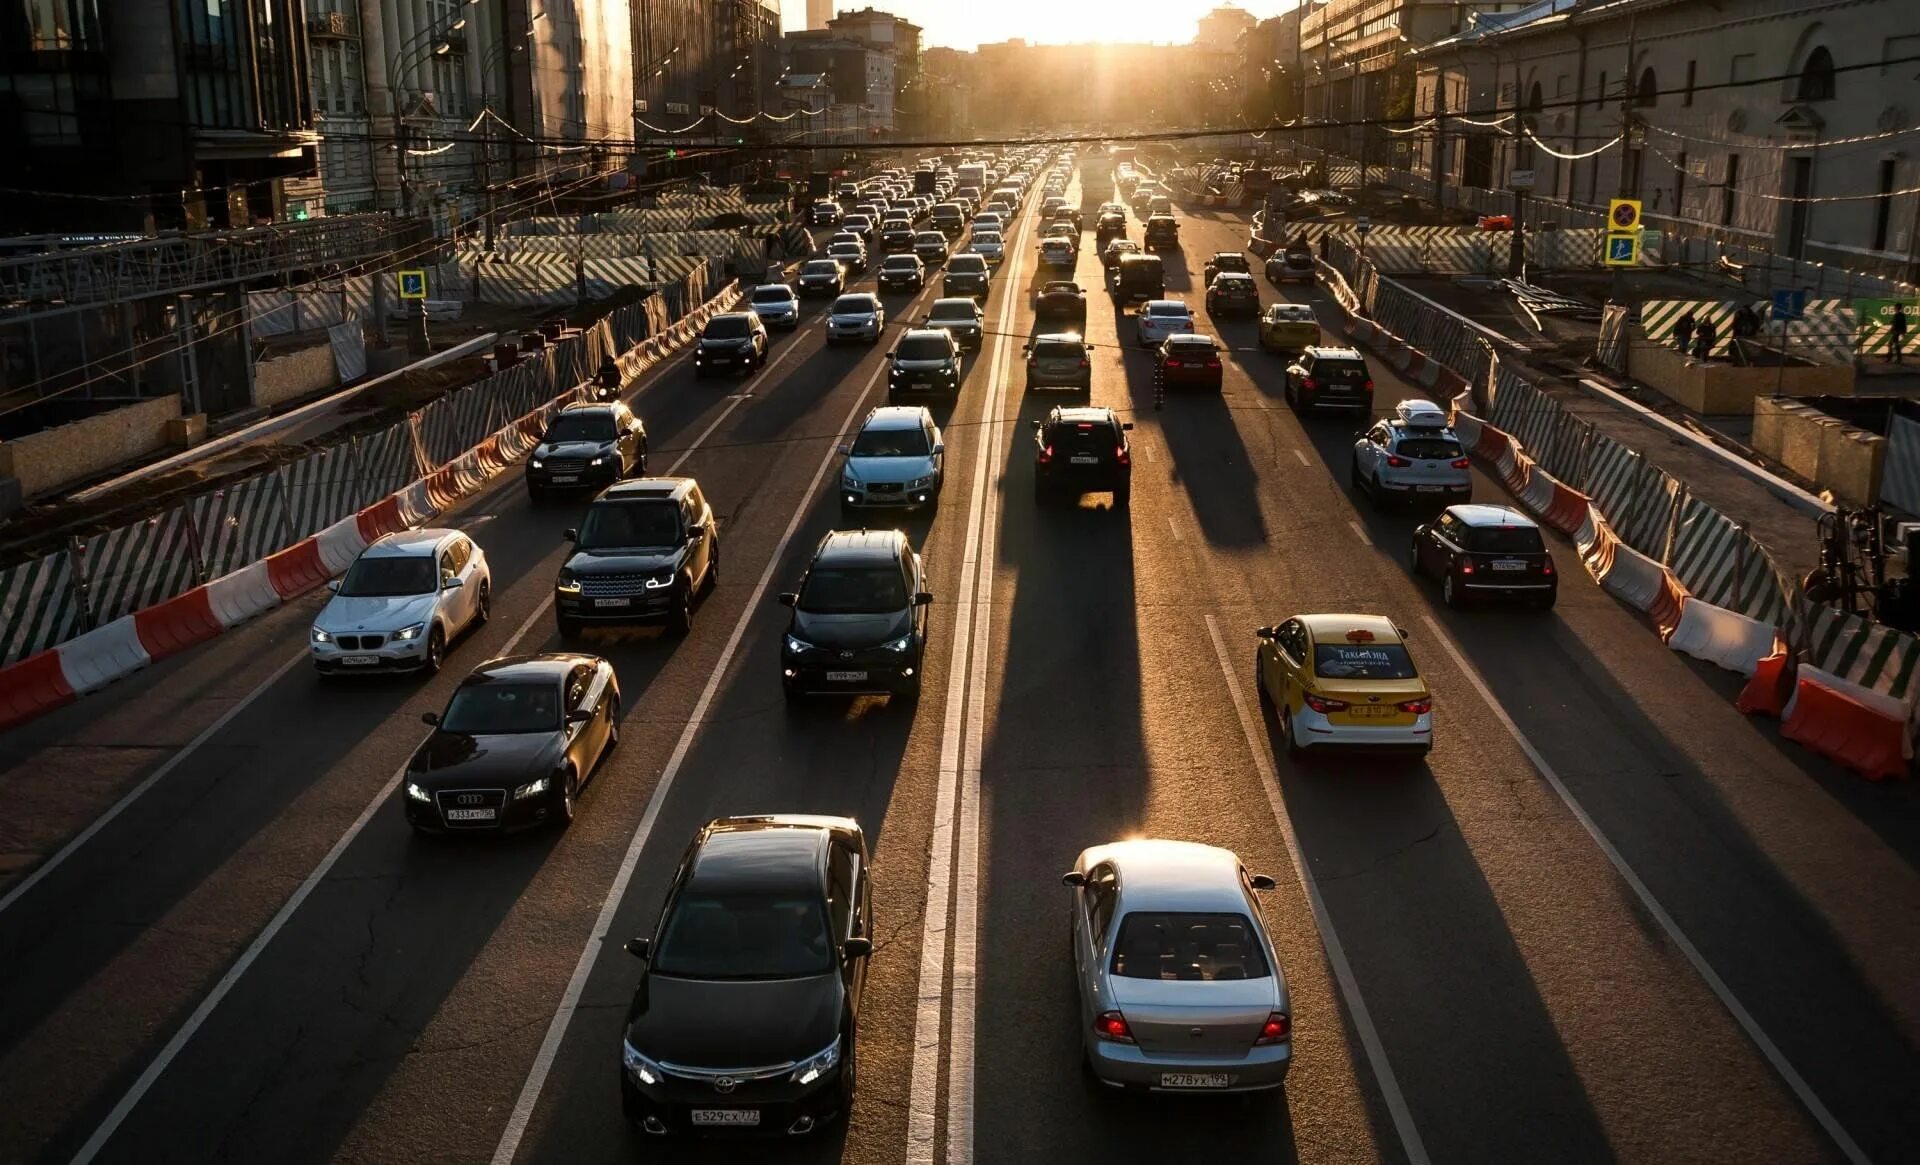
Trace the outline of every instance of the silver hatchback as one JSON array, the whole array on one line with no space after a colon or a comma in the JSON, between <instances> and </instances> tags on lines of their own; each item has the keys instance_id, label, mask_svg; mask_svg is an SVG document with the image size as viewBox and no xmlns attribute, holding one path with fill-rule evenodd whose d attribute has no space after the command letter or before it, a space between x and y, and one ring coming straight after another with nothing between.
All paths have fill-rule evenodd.
<instances>
[{"instance_id":1,"label":"silver hatchback","mask_svg":"<svg viewBox=\"0 0 1920 1165\"><path fill-rule=\"evenodd\" d=\"M1094 847L1083 851L1063 880L1072 890L1071 925L1085 1057L1094 1076L1109 1087L1172 1092L1247 1092L1282 1088L1291 1062L1291 1012L1284 974L1262 923L1254 892L1273 888L1272 878L1249 874L1232 851L1193 843L1142 839Z\"/></svg>"}]
</instances>

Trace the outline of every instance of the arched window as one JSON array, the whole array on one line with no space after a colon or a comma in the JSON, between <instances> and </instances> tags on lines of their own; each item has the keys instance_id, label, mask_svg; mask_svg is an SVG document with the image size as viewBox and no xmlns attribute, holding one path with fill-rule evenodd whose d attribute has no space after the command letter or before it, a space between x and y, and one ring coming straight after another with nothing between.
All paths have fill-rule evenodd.
<instances>
[{"instance_id":1,"label":"arched window","mask_svg":"<svg viewBox=\"0 0 1920 1165\"><path fill-rule=\"evenodd\" d=\"M1799 75L1796 99L1803 102L1830 100L1835 96L1835 82L1834 63L1829 50L1823 46L1818 46L1809 53Z\"/></svg>"},{"instance_id":2,"label":"arched window","mask_svg":"<svg viewBox=\"0 0 1920 1165\"><path fill-rule=\"evenodd\" d=\"M1635 91L1634 106L1646 108L1654 107L1657 103L1658 87L1654 70L1650 67L1642 71Z\"/></svg>"}]
</instances>

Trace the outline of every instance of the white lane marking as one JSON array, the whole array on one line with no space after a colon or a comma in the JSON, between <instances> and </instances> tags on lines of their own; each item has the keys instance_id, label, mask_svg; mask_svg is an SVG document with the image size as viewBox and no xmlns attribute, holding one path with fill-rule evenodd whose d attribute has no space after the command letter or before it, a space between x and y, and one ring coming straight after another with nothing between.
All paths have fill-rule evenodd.
<instances>
[{"instance_id":1,"label":"white lane marking","mask_svg":"<svg viewBox=\"0 0 1920 1165\"><path fill-rule=\"evenodd\" d=\"M334 866L373 818L388 803L406 773L409 761L401 764L351 824L157 1054L72 1159L76 1165L92 1161L106 1145L124 1121L282 929L330 873ZM531 612L502 648L501 655L511 654L513 649L544 614L544 607Z\"/></svg>"},{"instance_id":2,"label":"white lane marking","mask_svg":"<svg viewBox=\"0 0 1920 1165\"><path fill-rule=\"evenodd\" d=\"M510 1165L519 1148L600 950L635 872L641 854L752 617L757 613L757 597L766 590L786 551L818 495L821 482L839 454L837 450L888 366L881 362L846 415L788 522L722 651L653 790L571 976L491 1159L497 1165Z\"/></svg>"},{"instance_id":3,"label":"white lane marking","mask_svg":"<svg viewBox=\"0 0 1920 1165\"><path fill-rule=\"evenodd\" d=\"M289 671L308 657L309 651L304 646L237 703L126 793L107 810L0 897L0 915L62 864L98 833L221 730ZM634 392L634 399L664 380L666 372L682 363L689 353L690 349L643 372L635 381L648 381ZM480 500L505 483L505 473L484 487L471 500ZM486 522L497 515L483 513L453 524L468 527ZM544 602L551 603L550 593Z\"/></svg>"},{"instance_id":4,"label":"white lane marking","mask_svg":"<svg viewBox=\"0 0 1920 1165\"><path fill-rule=\"evenodd\" d=\"M1166 521L1171 533L1173 539L1177 542L1184 542L1185 540L1173 516L1170 514L1166 516Z\"/></svg>"},{"instance_id":5,"label":"white lane marking","mask_svg":"<svg viewBox=\"0 0 1920 1165\"><path fill-rule=\"evenodd\" d=\"M303 648L299 653L289 658L225 712L128 791L100 816L95 819L0 897L0 914L4 912L62 864L123 812L239 715L294 667L307 658L308 652Z\"/></svg>"},{"instance_id":6,"label":"white lane marking","mask_svg":"<svg viewBox=\"0 0 1920 1165\"><path fill-rule=\"evenodd\" d=\"M1291 450L1294 456L1303 467L1311 468L1312 463L1303 451L1297 448Z\"/></svg>"},{"instance_id":7,"label":"white lane marking","mask_svg":"<svg viewBox=\"0 0 1920 1165\"><path fill-rule=\"evenodd\" d=\"M1255 730L1260 723L1239 684L1239 674L1231 658L1214 614L1207 614L1205 622L1247 744L1254 759L1268 803L1301 886L1307 898L1335 980L1379 1087L1410 1165L1428 1165L1430 1159L1419 1134L1329 912L1302 855L1293 826L1279 790L1279 782L1263 734Z\"/></svg>"},{"instance_id":8,"label":"white lane marking","mask_svg":"<svg viewBox=\"0 0 1920 1165\"><path fill-rule=\"evenodd\" d=\"M1750 1040L1849 1162L1868 1165L1870 1160L1703 956L1504 708L1479 673L1433 616L1425 615L1424 620L1459 669L1531 763L1616 870L1649 915L1653 917Z\"/></svg>"},{"instance_id":9,"label":"white lane marking","mask_svg":"<svg viewBox=\"0 0 1920 1165\"><path fill-rule=\"evenodd\" d=\"M1369 546L1373 545L1372 540L1363 527L1355 520L1349 519L1347 524L1357 538L1364 544Z\"/></svg>"},{"instance_id":10,"label":"white lane marking","mask_svg":"<svg viewBox=\"0 0 1920 1165\"><path fill-rule=\"evenodd\" d=\"M995 419L1005 396L1017 286L1026 237L1032 233L1032 216L1021 225L1015 255L1005 263L997 348L983 409L963 550L959 605L956 610L930 849L917 994L906 1147L907 1165L933 1165L938 1127L939 1069L948 967L953 970L947 1109L948 1163L966 1165L973 1152L973 1055L975 1024L978 835L979 717L983 717L985 652L990 623L983 609L991 589L991 539L988 525L996 448L1002 425ZM953 905L953 880L965 888L958 905ZM956 915L950 937L946 919L951 905ZM970 712L962 696L972 697Z\"/></svg>"},{"instance_id":11,"label":"white lane marking","mask_svg":"<svg viewBox=\"0 0 1920 1165\"><path fill-rule=\"evenodd\" d=\"M780 367L796 349L796 344L785 345L779 356L756 372L739 393L729 396L727 405L666 470L664 476L673 476L721 425L732 412L749 399L762 380Z\"/></svg>"}]
</instances>

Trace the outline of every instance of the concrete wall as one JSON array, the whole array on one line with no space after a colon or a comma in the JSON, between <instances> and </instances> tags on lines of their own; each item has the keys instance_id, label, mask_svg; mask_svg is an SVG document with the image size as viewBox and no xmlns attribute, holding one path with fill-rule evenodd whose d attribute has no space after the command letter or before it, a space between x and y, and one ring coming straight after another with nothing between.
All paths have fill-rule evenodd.
<instances>
[{"instance_id":1,"label":"concrete wall","mask_svg":"<svg viewBox=\"0 0 1920 1165\"><path fill-rule=\"evenodd\" d=\"M22 495L28 499L102 473L116 466L167 447L168 424L182 416L180 396L175 394L133 404L0 444L0 475L18 478Z\"/></svg>"},{"instance_id":2,"label":"concrete wall","mask_svg":"<svg viewBox=\"0 0 1920 1165\"><path fill-rule=\"evenodd\" d=\"M1756 397L1753 401L1753 448L1844 503L1869 506L1878 498L1886 451L1885 438L1848 424L1809 405L1787 398Z\"/></svg>"},{"instance_id":3,"label":"concrete wall","mask_svg":"<svg viewBox=\"0 0 1920 1165\"><path fill-rule=\"evenodd\" d=\"M339 384L335 358L331 346L323 342L290 354L261 362L255 367L253 401L256 406L269 408Z\"/></svg>"},{"instance_id":4,"label":"concrete wall","mask_svg":"<svg viewBox=\"0 0 1920 1165\"><path fill-rule=\"evenodd\" d=\"M1790 366L1783 371L1774 367L1747 367L1720 361L1698 362L1649 339L1637 327L1632 329L1627 358L1629 378L1655 389L1693 412L1704 415L1737 415L1749 412L1759 396L1853 395L1855 375L1851 367L1826 365Z\"/></svg>"}]
</instances>

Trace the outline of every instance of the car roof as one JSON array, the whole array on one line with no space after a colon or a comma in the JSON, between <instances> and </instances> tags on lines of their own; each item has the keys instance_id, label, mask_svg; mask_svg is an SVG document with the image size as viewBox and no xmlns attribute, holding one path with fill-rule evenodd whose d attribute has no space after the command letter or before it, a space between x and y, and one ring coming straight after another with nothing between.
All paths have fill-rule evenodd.
<instances>
[{"instance_id":1,"label":"car roof","mask_svg":"<svg viewBox=\"0 0 1920 1165\"><path fill-rule=\"evenodd\" d=\"M519 682L545 680L557 683L566 677L574 667L583 664L598 665L601 661L598 657L577 653L548 653L498 657L479 664L461 681L461 686L497 682Z\"/></svg>"},{"instance_id":2,"label":"car roof","mask_svg":"<svg viewBox=\"0 0 1920 1165\"><path fill-rule=\"evenodd\" d=\"M747 311L731 311L716 314L710 317L708 323L725 319L733 319L751 321L758 321L759 317L754 313Z\"/></svg>"},{"instance_id":3,"label":"car roof","mask_svg":"<svg viewBox=\"0 0 1920 1165\"><path fill-rule=\"evenodd\" d=\"M1371 632L1376 643L1401 643L1402 637L1396 624L1386 616L1346 613L1318 613L1297 616L1307 628L1315 640L1324 641L1344 640L1348 632L1357 630Z\"/></svg>"},{"instance_id":4,"label":"car roof","mask_svg":"<svg viewBox=\"0 0 1920 1165\"><path fill-rule=\"evenodd\" d=\"M646 477L615 483L603 491L595 500L629 501L634 500L683 497L696 483L693 477Z\"/></svg>"},{"instance_id":5,"label":"car roof","mask_svg":"<svg viewBox=\"0 0 1920 1165\"><path fill-rule=\"evenodd\" d=\"M723 893L755 890L814 891L822 886L830 828L796 819L768 818L718 819L703 828L697 840L688 884L706 892Z\"/></svg>"},{"instance_id":6,"label":"car roof","mask_svg":"<svg viewBox=\"0 0 1920 1165\"><path fill-rule=\"evenodd\" d=\"M808 260L806 266L814 268L822 268L830 266L835 270L839 270L839 265L832 259L823 258Z\"/></svg>"},{"instance_id":7,"label":"car roof","mask_svg":"<svg viewBox=\"0 0 1920 1165\"><path fill-rule=\"evenodd\" d=\"M1250 284L1254 282L1252 274L1247 273L1223 270L1215 275L1215 282L1237 282Z\"/></svg>"},{"instance_id":8,"label":"car roof","mask_svg":"<svg viewBox=\"0 0 1920 1165\"><path fill-rule=\"evenodd\" d=\"M1224 848L1190 842L1155 839L1131 839L1089 849L1083 856L1088 865L1111 861L1117 869L1121 905L1128 911L1214 912L1244 914L1249 910L1240 878L1241 864L1237 855Z\"/></svg>"},{"instance_id":9,"label":"car roof","mask_svg":"<svg viewBox=\"0 0 1920 1165\"><path fill-rule=\"evenodd\" d=\"M786 284L782 283L761 284L753 288L753 293L757 295L761 292L779 292L791 295L793 290Z\"/></svg>"},{"instance_id":10,"label":"car roof","mask_svg":"<svg viewBox=\"0 0 1920 1165\"><path fill-rule=\"evenodd\" d=\"M1147 301L1143 309L1150 312L1155 308L1177 308L1184 312L1191 312L1188 306L1183 300L1173 299L1155 299Z\"/></svg>"},{"instance_id":11,"label":"car roof","mask_svg":"<svg viewBox=\"0 0 1920 1165\"><path fill-rule=\"evenodd\" d=\"M835 305L857 301L866 306L878 309L879 305L878 296L870 292L849 292L841 295L835 301Z\"/></svg>"},{"instance_id":12,"label":"car roof","mask_svg":"<svg viewBox=\"0 0 1920 1165\"><path fill-rule=\"evenodd\" d=\"M1305 354L1311 355L1317 358L1325 358L1363 360L1361 354L1355 349L1350 347L1324 346L1314 345L1304 349Z\"/></svg>"},{"instance_id":13,"label":"car roof","mask_svg":"<svg viewBox=\"0 0 1920 1165\"><path fill-rule=\"evenodd\" d=\"M1050 420L1055 422L1072 424L1085 423L1110 423L1117 420L1113 410L1104 406L1061 406L1055 408Z\"/></svg>"},{"instance_id":14,"label":"car roof","mask_svg":"<svg viewBox=\"0 0 1920 1165\"><path fill-rule=\"evenodd\" d=\"M451 529L430 527L392 533L382 537L367 547L361 554L365 557L410 557L431 555L444 540L459 532Z\"/></svg>"},{"instance_id":15,"label":"car roof","mask_svg":"<svg viewBox=\"0 0 1920 1165\"><path fill-rule=\"evenodd\" d=\"M970 297L941 297L932 301L930 310L946 306L950 307L959 306L964 306L977 314L980 306Z\"/></svg>"},{"instance_id":16,"label":"car roof","mask_svg":"<svg viewBox=\"0 0 1920 1165\"><path fill-rule=\"evenodd\" d=\"M931 328L910 328L902 335L902 340L915 339L934 339L948 343L953 343L951 333L945 329Z\"/></svg>"},{"instance_id":17,"label":"car roof","mask_svg":"<svg viewBox=\"0 0 1920 1165\"><path fill-rule=\"evenodd\" d=\"M816 548L813 560L814 565L830 559L835 562L892 562L907 535L897 530L863 530L833 531L824 536Z\"/></svg>"},{"instance_id":18,"label":"car roof","mask_svg":"<svg viewBox=\"0 0 1920 1165\"><path fill-rule=\"evenodd\" d=\"M870 411L862 426L862 430L894 431L920 429L930 416L929 410L923 406L879 406Z\"/></svg>"},{"instance_id":19,"label":"car roof","mask_svg":"<svg viewBox=\"0 0 1920 1165\"><path fill-rule=\"evenodd\" d=\"M1468 525L1475 527L1491 527L1508 526L1534 528L1538 524L1529 516L1514 508L1502 505L1486 504L1463 504L1449 507L1447 511Z\"/></svg>"},{"instance_id":20,"label":"car roof","mask_svg":"<svg viewBox=\"0 0 1920 1165\"><path fill-rule=\"evenodd\" d=\"M612 414L617 406L612 402L574 402L560 408L559 413L576 415L585 414Z\"/></svg>"},{"instance_id":21,"label":"car roof","mask_svg":"<svg viewBox=\"0 0 1920 1165\"><path fill-rule=\"evenodd\" d=\"M1216 338L1211 335L1199 333L1176 333L1168 337L1167 343L1185 346L1205 346L1211 348L1217 346Z\"/></svg>"}]
</instances>

